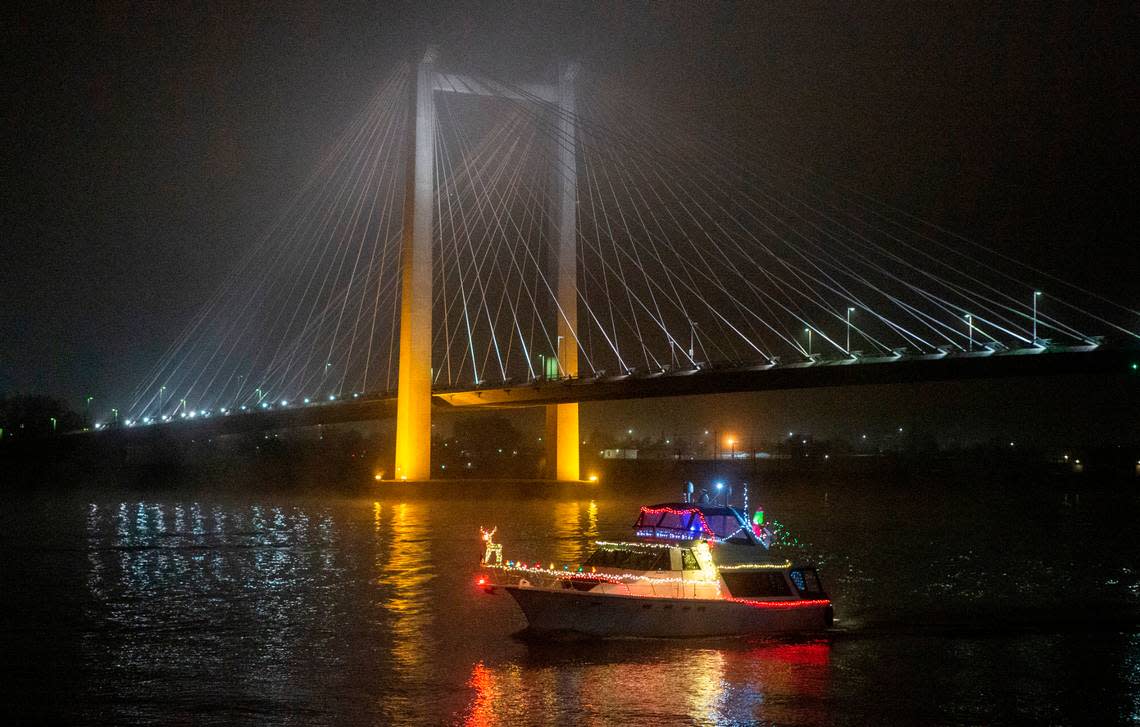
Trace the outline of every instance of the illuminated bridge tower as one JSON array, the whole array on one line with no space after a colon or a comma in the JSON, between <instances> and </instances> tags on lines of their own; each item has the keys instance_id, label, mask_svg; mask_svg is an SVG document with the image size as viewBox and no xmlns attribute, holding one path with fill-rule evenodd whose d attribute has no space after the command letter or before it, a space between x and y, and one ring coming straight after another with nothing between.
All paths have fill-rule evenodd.
<instances>
[{"instance_id":1,"label":"illuminated bridge tower","mask_svg":"<svg viewBox=\"0 0 1140 727\"><path fill-rule=\"evenodd\" d=\"M551 215L550 274L556 290L557 360L561 376L577 376L577 160L574 82L578 67L573 63L562 67L555 85L519 85L516 89L492 88L480 81L463 75L438 73L434 67L439 53L430 47L416 68L411 100L414 118L408 126L408 148L401 267L401 319L395 462L396 479L425 480L431 477L430 452L431 441L432 252L433 212L435 203L434 152L436 115L433 94L440 92L496 96L529 102L537 98L553 105L556 112L551 197L557 207ZM577 403L548 405L546 411L547 478L562 480L580 479L578 409Z\"/></svg>"},{"instance_id":2,"label":"illuminated bridge tower","mask_svg":"<svg viewBox=\"0 0 1140 727\"><path fill-rule=\"evenodd\" d=\"M401 310L395 462L394 474L397 479L410 480L430 479L431 414L432 290L432 243L434 196L434 156L435 118L434 97L436 49L430 47L417 67L411 89L412 117L408 126L408 140L401 254Z\"/></svg>"}]
</instances>

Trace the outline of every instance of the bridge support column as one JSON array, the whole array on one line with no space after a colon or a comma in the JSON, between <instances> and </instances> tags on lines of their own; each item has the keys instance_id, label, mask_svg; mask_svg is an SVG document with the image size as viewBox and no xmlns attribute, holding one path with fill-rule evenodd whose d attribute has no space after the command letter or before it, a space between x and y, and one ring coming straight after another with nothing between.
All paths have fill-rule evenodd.
<instances>
[{"instance_id":1,"label":"bridge support column","mask_svg":"<svg viewBox=\"0 0 1140 727\"><path fill-rule=\"evenodd\" d=\"M553 275L557 288L557 356L561 375L574 377L578 374L577 303L577 199L575 97L574 83L577 72L577 64L568 64L560 68L557 90L558 117L554 124L556 131L552 193L552 201L557 208L550 217L553 221L551 258ZM567 481L580 479L579 420L577 403L546 405L546 446L547 478Z\"/></svg>"},{"instance_id":2,"label":"bridge support column","mask_svg":"<svg viewBox=\"0 0 1140 727\"><path fill-rule=\"evenodd\" d=\"M436 50L430 47L417 67L411 91L413 112L408 125L408 145L401 256L401 296L400 349L394 474L397 479L410 480L430 479L431 416L432 276L432 246L434 191L434 150L435 124L434 91Z\"/></svg>"}]
</instances>

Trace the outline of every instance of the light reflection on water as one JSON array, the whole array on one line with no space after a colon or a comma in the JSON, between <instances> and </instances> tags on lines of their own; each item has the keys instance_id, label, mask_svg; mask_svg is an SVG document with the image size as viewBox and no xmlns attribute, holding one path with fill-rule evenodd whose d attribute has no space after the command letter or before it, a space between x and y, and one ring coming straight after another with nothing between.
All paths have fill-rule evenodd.
<instances>
[{"instance_id":1,"label":"light reflection on water","mask_svg":"<svg viewBox=\"0 0 1140 727\"><path fill-rule=\"evenodd\" d=\"M389 523L390 538L387 545L387 558L378 580L388 595L381 604L390 616L389 627L391 635L392 677L406 684L421 682L426 678L427 629L432 617L432 605L427 586L433 577L433 567L431 561L431 509L423 505L402 502L390 508L392 514ZM410 710L414 705L397 705L400 711Z\"/></svg>"},{"instance_id":2,"label":"light reflection on water","mask_svg":"<svg viewBox=\"0 0 1140 727\"><path fill-rule=\"evenodd\" d=\"M572 564L585 558L593 540L625 538L638 505L662 496L594 492L589 499L561 496L413 497L398 493L361 500L267 496L251 503L230 498L78 500L3 510L4 650L25 667L14 675L29 695L26 716L115 724L168 722L350 724L611 724L616 722L674 724L933 722L962 723L1038 720L1066 723L1091 688L1101 695L1095 705L1080 707L1103 723L1124 722L1140 713L1140 641L1136 633L1135 532L1114 527L1137 517L1135 498L1085 505L1058 527L1053 510L1071 505L1004 498L970 505L972 538L961 539L961 499L955 492L912 506L906 496L861 499L840 493L770 491L764 504L812 547L791 555L819 559L845 629L827 636L772 640L523 642L510 637L525 624L508 595L486 596L473 588L481 525L498 525L505 556Z\"/></svg>"}]
</instances>

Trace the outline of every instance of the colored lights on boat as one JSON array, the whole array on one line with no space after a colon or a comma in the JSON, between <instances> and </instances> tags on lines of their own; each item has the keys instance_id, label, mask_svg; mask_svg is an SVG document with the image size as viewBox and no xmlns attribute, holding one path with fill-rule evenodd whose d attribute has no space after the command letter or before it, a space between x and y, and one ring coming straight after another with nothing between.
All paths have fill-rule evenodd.
<instances>
[{"instance_id":1,"label":"colored lights on boat","mask_svg":"<svg viewBox=\"0 0 1140 727\"><path fill-rule=\"evenodd\" d=\"M832 605L829 599L811 599L779 601L758 601L750 599L738 598L726 598L725 600L757 608L774 609L793 609L825 607Z\"/></svg>"}]
</instances>

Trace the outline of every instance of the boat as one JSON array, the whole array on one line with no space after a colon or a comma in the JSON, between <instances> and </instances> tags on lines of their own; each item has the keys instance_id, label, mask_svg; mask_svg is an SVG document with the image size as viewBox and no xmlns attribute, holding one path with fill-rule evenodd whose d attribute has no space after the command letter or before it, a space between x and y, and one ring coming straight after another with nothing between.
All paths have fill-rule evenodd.
<instances>
[{"instance_id":1,"label":"boat","mask_svg":"<svg viewBox=\"0 0 1140 727\"><path fill-rule=\"evenodd\" d=\"M719 503L704 490L695 498L689 482L682 501L642 506L633 527L636 540L625 542L596 541L597 549L583 562L575 565L503 560L502 545L493 541L497 529L481 530L484 548L477 586L490 595L505 590L519 605L533 634L576 634L601 637L710 637L826 630L834 623L833 607L814 566L794 563L771 553L773 535L763 511L728 506L726 492Z\"/></svg>"}]
</instances>

